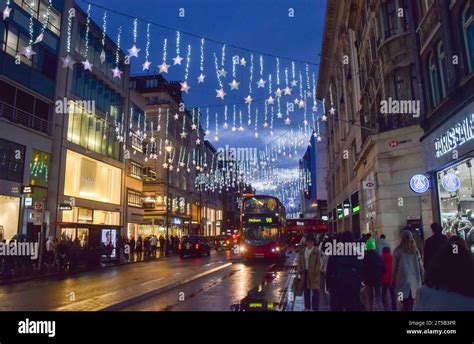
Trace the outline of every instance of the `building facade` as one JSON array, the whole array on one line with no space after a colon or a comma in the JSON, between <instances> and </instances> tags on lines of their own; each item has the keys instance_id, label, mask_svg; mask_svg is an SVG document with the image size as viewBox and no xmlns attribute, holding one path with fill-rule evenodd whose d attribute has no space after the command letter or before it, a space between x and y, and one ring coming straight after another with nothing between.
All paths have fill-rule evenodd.
<instances>
[{"instance_id":1,"label":"building facade","mask_svg":"<svg viewBox=\"0 0 474 344\"><path fill-rule=\"evenodd\" d=\"M328 200L329 218L333 231L353 231L356 236L369 232L376 235L385 234L390 242L398 242L400 230L408 225L416 229L427 228L432 221L430 191L418 195L409 187L412 177L423 172L422 151L419 141L424 132L419 125L422 111L419 65L415 51L416 45L416 35L414 21L414 2L401 0L377 1L349 1L328 1L318 88L318 98L324 100L327 118L328 174Z\"/></svg>"}]
</instances>

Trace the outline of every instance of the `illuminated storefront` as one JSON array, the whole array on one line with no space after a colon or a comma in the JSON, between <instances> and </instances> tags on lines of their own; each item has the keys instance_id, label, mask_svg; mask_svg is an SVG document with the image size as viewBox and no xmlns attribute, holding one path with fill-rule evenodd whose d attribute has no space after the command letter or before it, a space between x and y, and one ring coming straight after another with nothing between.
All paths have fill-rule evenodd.
<instances>
[{"instance_id":1,"label":"illuminated storefront","mask_svg":"<svg viewBox=\"0 0 474 344\"><path fill-rule=\"evenodd\" d=\"M5 240L9 240L18 233L19 227L20 203L20 198L16 197L6 196L0 195L0 241Z\"/></svg>"},{"instance_id":2,"label":"illuminated storefront","mask_svg":"<svg viewBox=\"0 0 474 344\"><path fill-rule=\"evenodd\" d=\"M113 204L120 205L121 195L121 171L120 169L96 160L87 157L78 153L68 150L67 152L65 180L64 191L64 195L95 201Z\"/></svg>"}]
</instances>

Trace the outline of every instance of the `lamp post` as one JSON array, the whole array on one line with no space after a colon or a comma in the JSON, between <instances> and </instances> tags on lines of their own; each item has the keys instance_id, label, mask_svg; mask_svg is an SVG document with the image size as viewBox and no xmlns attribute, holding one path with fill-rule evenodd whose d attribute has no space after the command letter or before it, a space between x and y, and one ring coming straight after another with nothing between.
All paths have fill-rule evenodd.
<instances>
[{"instance_id":1,"label":"lamp post","mask_svg":"<svg viewBox=\"0 0 474 344\"><path fill-rule=\"evenodd\" d=\"M169 255L169 216L171 204L170 199L170 166L171 162L169 161L170 159L173 148L170 142L165 146L165 149L167 153L166 161L167 165L166 182L166 233L165 254L166 256Z\"/></svg>"}]
</instances>

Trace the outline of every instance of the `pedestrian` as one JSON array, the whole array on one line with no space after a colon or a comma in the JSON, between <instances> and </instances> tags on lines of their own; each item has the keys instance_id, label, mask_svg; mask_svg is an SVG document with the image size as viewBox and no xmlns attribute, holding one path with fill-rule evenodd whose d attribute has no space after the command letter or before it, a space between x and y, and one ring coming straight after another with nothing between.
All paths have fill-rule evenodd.
<instances>
[{"instance_id":1,"label":"pedestrian","mask_svg":"<svg viewBox=\"0 0 474 344\"><path fill-rule=\"evenodd\" d=\"M386 241L386 236L383 234L381 234L379 239L377 240L376 244L377 250L377 252L381 257L383 250L384 247L388 247L391 250L390 244Z\"/></svg>"},{"instance_id":2,"label":"pedestrian","mask_svg":"<svg viewBox=\"0 0 474 344\"><path fill-rule=\"evenodd\" d=\"M376 241L371 237L366 243L366 250L363 262L363 267L362 271L363 281L365 285L365 289L367 301L367 311L383 311L382 294L382 283L383 275L386 269L385 268L384 262L376 250Z\"/></svg>"},{"instance_id":3,"label":"pedestrian","mask_svg":"<svg viewBox=\"0 0 474 344\"><path fill-rule=\"evenodd\" d=\"M137 257L137 261L140 261L142 258L143 245L142 244L142 238L143 237L139 236L136 242L136 249Z\"/></svg>"},{"instance_id":4,"label":"pedestrian","mask_svg":"<svg viewBox=\"0 0 474 344\"><path fill-rule=\"evenodd\" d=\"M132 236L129 242L130 252L130 257L131 261L134 261L135 259L135 247L136 243L134 237L135 236Z\"/></svg>"},{"instance_id":5,"label":"pedestrian","mask_svg":"<svg viewBox=\"0 0 474 344\"><path fill-rule=\"evenodd\" d=\"M298 270L301 277L301 283L303 283L305 311L319 311L320 271L321 264L320 259L320 253L319 248L315 246L315 239L311 236L306 237L306 246L301 251L298 258Z\"/></svg>"},{"instance_id":6,"label":"pedestrian","mask_svg":"<svg viewBox=\"0 0 474 344\"><path fill-rule=\"evenodd\" d=\"M397 295L400 295L402 299L403 311L412 311L414 299L419 288L421 287L423 278L424 270L420 252L419 252L412 232L407 230L406 230L401 233L401 241L399 245L395 250L393 254L393 281Z\"/></svg>"},{"instance_id":7,"label":"pedestrian","mask_svg":"<svg viewBox=\"0 0 474 344\"><path fill-rule=\"evenodd\" d=\"M160 235L159 239L160 247L160 257L163 257L164 256L165 242L165 237L164 239L163 235Z\"/></svg>"},{"instance_id":8,"label":"pedestrian","mask_svg":"<svg viewBox=\"0 0 474 344\"><path fill-rule=\"evenodd\" d=\"M407 225L402 229L401 233L404 231L408 231L412 233L413 239L415 240L416 246L420 254L420 256L423 260L424 255L423 248L423 240L417 230Z\"/></svg>"},{"instance_id":9,"label":"pedestrian","mask_svg":"<svg viewBox=\"0 0 474 344\"><path fill-rule=\"evenodd\" d=\"M431 228L433 235L426 240L424 248L425 255L424 258L424 265L425 271L427 271L432 261L435 256L441 249L443 247L448 243L448 239L442 232L443 229L439 223L432 223Z\"/></svg>"},{"instance_id":10,"label":"pedestrian","mask_svg":"<svg viewBox=\"0 0 474 344\"><path fill-rule=\"evenodd\" d=\"M360 311L362 308L360 299L361 287L362 261L355 255L338 255L335 245L339 243L346 244L356 244L352 232L347 231L337 235L331 244L331 254L329 257L326 273L326 278L328 289L330 293L330 303L331 311Z\"/></svg>"},{"instance_id":11,"label":"pedestrian","mask_svg":"<svg viewBox=\"0 0 474 344\"><path fill-rule=\"evenodd\" d=\"M386 297L387 290L389 292L391 303L391 310L395 312L397 309L397 302L396 297L395 290L393 286L393 280L392 276L393 268L392 270L393 258L391 252L390 247L383 247L382 258L384 262L385 267L385 271L383 275L382 282L382 300L384 304Z\"/></svg>"},{"instance_id":12,"label":"pedestrian","mask_svg":"<svg viewBox=\"0 0 474 344\"><path fill-rule=\"evenodd\" d=\"M52 272L54 265L54 246L53 239L50 235L46 241L45 248L45 263L47 267L47 271L48 273Z\"/></svg>"},{"instance_id":13,"label":"pedestrian","mask_svg":"<svg viewBox=\"0 0 474 344\"><path fill-rule=\"evenodd\" d=\"M145 259L149 257L150 255L150 238L149 236L144 239L144 250L145 254L144 255Z\"/></svg>"},{"instance_id":14,"label":"pedestrian","mask_svg":"<svg viewBox=\"0 0 474 344\"><path fill-rule=\"evenodd\" d=\"M153 235L150 237L150 241L152 257L155 258L157 257L157 245L158 241L155 235Z\"/></svg>"},{"instance_id":15,"label":"pedestrian","mask_svg":"<svg viewBox=\"0 0 474 344\"><path fill-rule=\"evenodd\" d=\"M326 273L329 257L324 251L328 242L330 245L330 241L329 237L326 237L321 243L319 248L321 256L321 289L327 293Z\"/></svg>"},{"instance_id":16,"label":"pedestrian","mask_svg":"<svg viewBox=\"0 0 474 344\"><path fill-rule=\"evenodd\" d=\"M474 264L472 255L463 240L459 236L454 236L439 249L439 253L434 257L426 272L425 285L419 289L414 306L414 311L474 311Z\"/></svg>"}]
</instances>

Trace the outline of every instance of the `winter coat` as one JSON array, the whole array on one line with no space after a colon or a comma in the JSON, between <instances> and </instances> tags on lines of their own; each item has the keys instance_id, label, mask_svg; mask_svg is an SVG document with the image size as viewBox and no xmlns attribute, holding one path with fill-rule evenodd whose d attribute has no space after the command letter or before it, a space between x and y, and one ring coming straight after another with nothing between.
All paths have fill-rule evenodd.
<instances>
[{"instance_id":1,"label":"winter coat","mask_svg":"<svg viewBox=\"0 0 474 344\"><path fill-rule=\"evenodd\" d=\"M320 251L315 245L309 257L309 263L307 277L307 289L320 289L320 268L321 264L320 259ZM304 255L305 249L303 248L299 254L298 261L297 260L298 271L303 272L305 269L305 259Z\"/></svg>"},{"instance_id":2,"label":"winter coat","mask_svg":"<svg viewBox=\"0 0 474 344\"><path fill-rule=\"evenodd\" d=\"M391 254L387 252L382 254L382 258L384 262L385 268L386 269L383 275L382 279L382 283L386 285L392 285L393 280L392 277L392 270L393 272L392 266L393 262L393 258Z\"/></svg>"},{"instance_id":3,"label":"winter coat","mask_svg":"<svg viewBox=\"0 0 474 344\"><path fill-rule=\"evenodd\" d=\"M424 253L425 251L424 261L424 265L426 271L436 255L441 249L442 247L448 243L448 240L446 236L440 233L434 233L431 237L426 240L425 244Z\"/></svg>"},{"instance_id":4,"label":"winter coat","mask_svg":"<svg viewBox=\"0 0 474 344\"><path fill-rule=\"evenodd\" d=\"M393 259L393 273L392 277L395 288L397 294L402 293L403 299L408 299L411 290L411 298L415 298L417 291L422 285L422 280L424 272L423 263L419 252L411 253L402 248L398 248L394 250Z\"/></svg>"},{"instance_id":5,"label":"winter coat","mask_svg":"<svg viewBox=\"0 0 474 344\"><path fill-rule=\"evenodd\" d=\"M390 248L390 244L384 239L379 239L376 243L376 249L378 254L381 255L382 255L383 251L383 248L386 247Z\"/></svg>"},{"instance_id":6,"label":"winter coat","mask_svg":"<svg viewBox=\"0 0 474 344\"><path fill-rule=\"evenodd\" d=\"M419 289L419 290L414 303L413 311L474 311L474 298L451 292L444 290L436 289L424 286Z\"/></svg>"},{"instance_id":7,"label":"winter coat","mask_svg":"<svg viewBox=\"0 0 474 344\"><path fill-rule=\"evenodd\" d=\"M369 286L380 286L382 283L382 278L384 273L386 269L383 261L380 255L377 254L375 250L371 250L366 252L364 257L363 264L362 274L364 283Z\"/></svg>"},{"instance_id":8,"label":"winter coat","mask_svg":"<svg viewBox=\"0 0 474 344\"><path fill-rule=\"evenodd\" d=\"M358 297L360 293L362 268L362 261L353 256L330 256L328 262L326 273L326 279L328 288L330 292L340 295L342 294L356 296Z\"/></svg>"}]
</instances>

